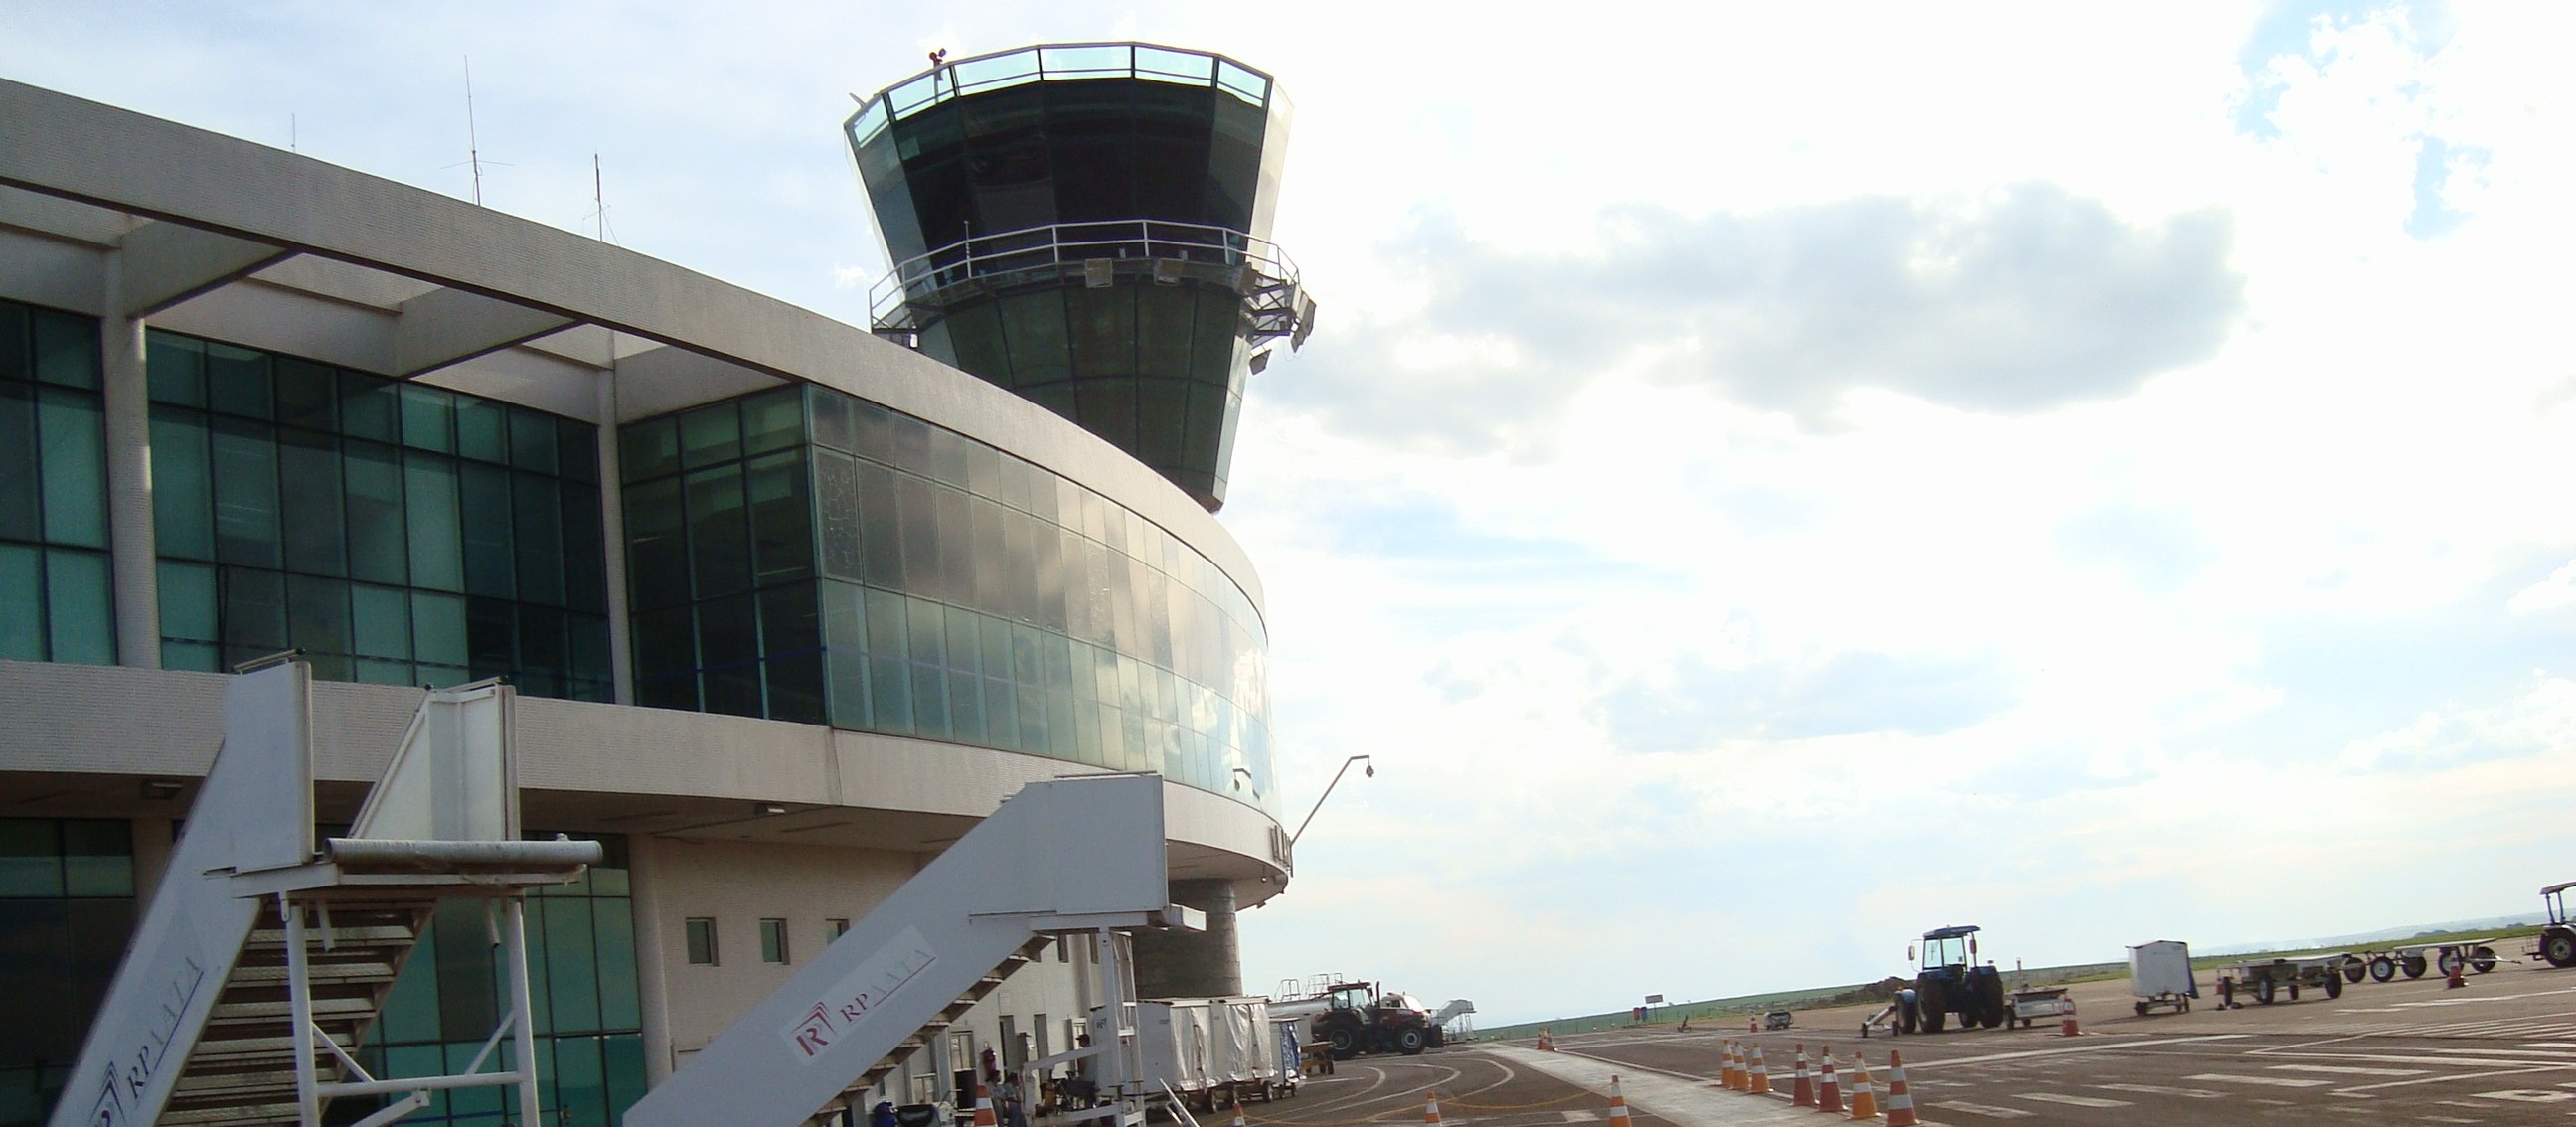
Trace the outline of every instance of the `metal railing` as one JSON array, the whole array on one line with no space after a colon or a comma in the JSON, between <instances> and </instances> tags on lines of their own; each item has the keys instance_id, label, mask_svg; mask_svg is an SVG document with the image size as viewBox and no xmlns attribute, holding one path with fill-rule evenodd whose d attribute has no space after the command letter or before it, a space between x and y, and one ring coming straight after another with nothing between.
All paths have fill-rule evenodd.
<instances>
[{"instance_id":1,"label":"metal railing","mask_svg":"<svg viewBox=\"0 0 2576 1127\"><path fill-rule=\"evenodd\" d=\"M944 293L971 282L992 286L1055 280L1070 272L1090 270L1095 262L1128 263L1142 269L1172 263L1226 272L1236 289L1259 308L1284 298L1292 311L1300 286L1297 268L1274 243L1226 227L1145 219L1050 224L964 239L901 262L870 288L869 307L872 326L879 332L912 329L907 310L914 305L935 306Z\"/></svg>"},{"instance_id":2,"label":"metal railing","mask_svg":"<svg viewBox=\"0 0 2576 1127\"><path fill-rule=\"evenodd\" d=\"M943 63L885 89L863 102L844 127L854 144L865 144L887 127L922 110L967 95L1035 82L1107 78L1127 78L1215 88L1256 107L1268 108L1272 92L1272 76L1219 54L1131 41L1039 45L985 54Z\"/></svg>"}]
</instances>

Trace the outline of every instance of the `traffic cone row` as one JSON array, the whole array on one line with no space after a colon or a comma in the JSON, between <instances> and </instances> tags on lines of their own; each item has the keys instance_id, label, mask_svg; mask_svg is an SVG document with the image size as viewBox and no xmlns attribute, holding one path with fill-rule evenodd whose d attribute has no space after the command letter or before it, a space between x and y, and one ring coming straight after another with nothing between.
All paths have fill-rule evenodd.
<instances>
[{"instance_id":1,"label":"traffic cone row","mask_svg":"<svg viewBox=\"0 0 2576 1127\"><path fill-rule=\"evenodd\" d=\"M1887 1127L1918 1127L1901 1059L1901 1053L1892 1051L1890 1055L1889 1091L1885 1120Z\"/></svg>"}]
</instances>

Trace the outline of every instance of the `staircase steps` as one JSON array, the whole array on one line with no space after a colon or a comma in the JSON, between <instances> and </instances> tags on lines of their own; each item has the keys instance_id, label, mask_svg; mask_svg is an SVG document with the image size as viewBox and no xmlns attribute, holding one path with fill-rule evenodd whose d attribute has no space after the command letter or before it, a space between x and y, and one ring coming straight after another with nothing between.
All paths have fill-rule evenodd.
<instances>
[{"instance_id":1,"label":"staircase steps","mask_svg":"<svg viewBox=\"0 0 2576 1127\"><path fill-rule=\"evenodd\" d=\"M214 1004L203 1031L185 1063L159 1122L172 1127L197 1124L292 1125L298 1121L295 1065L298 1048L313 1042L293 1035L286 927L274 901L265 904ZM430 919L433 899L331 904L327 929L318 915L308 915L306 963L312 1021L345 1052L353 1055ZM315 1065L322 1079L338 1078L342 1071L326 1056Z\"/></svg>"},{"instance_id":2,"label":"staircase steps","mask_svg":"<svg viewBox=\"0 0 2576 1127\"><path fill-rule=\"evenodd\" d=\"M939 1016L926 1023L863 1073L842 1095L844 1106L857 1107L867 1091L904 1066L914 1054L928 1047L939 1034L961 1019L976 1004L996 990L1019 970L1038 961L1045 950L1057 941L1053 936L1038 936L1003 960L993 972L982 977L959 998L941 1010Z\"/></svg>"}]
</instances>

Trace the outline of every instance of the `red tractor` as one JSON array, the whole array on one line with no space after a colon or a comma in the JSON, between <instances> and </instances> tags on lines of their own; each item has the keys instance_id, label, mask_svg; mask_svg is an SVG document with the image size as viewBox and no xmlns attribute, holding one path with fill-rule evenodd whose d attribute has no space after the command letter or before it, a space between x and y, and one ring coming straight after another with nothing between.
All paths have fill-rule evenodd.
<instances>
[{"instance_id":1,"label":"red tractor","mask_svg":"<svg viewBox=\"0 0 2576 1127\"><path fill-rule=\"evenodd\" d=\"M1392 1052L1413 1056L1443 1043L1442 1027L1419 999L1397 992L1381 992L1377 983L1365 982L1330 983L1316 996L1272 1004L1270 1011L1274 1017L1312 1015L1310 1027L1313 1042L1329 1045L1334 1059L1348 1059L1361 1054Z\"/></svg>"}]
</instances>

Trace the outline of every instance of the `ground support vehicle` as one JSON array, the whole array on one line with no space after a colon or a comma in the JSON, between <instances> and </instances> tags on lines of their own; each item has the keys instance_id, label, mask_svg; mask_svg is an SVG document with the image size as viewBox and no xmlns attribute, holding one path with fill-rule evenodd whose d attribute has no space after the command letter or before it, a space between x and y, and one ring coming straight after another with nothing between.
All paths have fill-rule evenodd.
<instances>
[{"instance_id":1,"label":"ground support vehicle","mask_svg":"<svg viewBox=\"0 0 2576 1127\"><path fill-rule=\"evenodd\" d=\"M1273 1018L1270 1022L1278 1055L1277 1065L1279 1078L1268 1097L1274 1099L1296 1096L1302 1078L1307 1075L1304 1065L1304 1048L1298 1030L1299 1022L1293 1019L1284 1020ZM1324 1059L1328 1066L1331 1060L1327 1053Z\"/></svg>"},{"instance_id":2,"label":"ground support vehicle","mask_svg":"<svg viewBox=\"0 0 2576 1127\"><path fill-rule=\"evenodd\" d=\"M2548 915L2548 922L2534 939L2527 953L2532 956L2546 960L2551 966L2563 968L2576 965L2576 921L2571 921L2564 903L2564 894L2576 886L2576 882L2563 882L2540 889Z\"/></svg>"},{"instance_id":3,"label":"ground support vehicle","mask_svg":"<svg viewBox=\"0 0 2576 1127\"><path fill-rule=\"evenodd\" d=\"M1273 1016L1308 1018L1308 1040L1328 1045L1337 1060L1369 1053L1394 1052L1412 1056L1445 1043L1444 1030L1427 1006L1416 997L1398 992L1381 992L1379 984L1371 982L1325 982L1313 996L1269 1003Z\"/></svg>"},{"instance_id":4,"label":"ground support vehicle","mask_svg":"<svg viewBox=\"0 0 2576 1127\"><path fill-rule=\"evenodd\" d=\"M1765 1030L1772 1031L1785 1030L1791 1028L1793 1020L1793 1012L1786 1010L1774 1010L1766 1013L1763 1020Z\"/></svg>"},{"instance_id":5,"label":"ground support vehicle","mask_svg":"<svg viewBox=\"0 0 2576 1127\"><path fill-rule=\"evenodd\" d=\"M1976 924L1941 928L1924 934L1916 986L1922 1032L1940 1033L1951 1015L1957 1016L1962 1030L1978 1026L1993 1028L2004 1022L2007 1012L2000 973L1991 962L1981 965L1976 962Z\"/></svg>"},{"instance_id":6,"label":"ground support vehicle","mask_svg":"<svg viewBox=\"0 0 2576 1127\"><path fill-rule=\"evenodd\" d=\"M2031 1027L2038 1019L2067 1017L2076 1014L2075 1004L2064 987L2028 988L2013 991L2006 1003L2004 1023L2006 1027Z\"/></svg>"},{"instance_id":7,"label":"ground support vehicle","mask_svg":"<svg viewBox=\"0 0 2576 1127\"><path fill-rule=\"evenodd\" d=\"M2346 983L2341 969L2348 954L2337 953L2296 959L2278 958L2267 961L2239 963L2227 972L2234 984L2233 994L2250 994L2258 1004L2272 1004L2284 991L2292 1002L2297 1000L2301 987L2320 989L2330 998L2339 998Z\"/></svg>"},{"instance_id":8,"label":"ground support vehicle","mask_svg":"<svg viewBox=\"0 0 2576 1127\"><path fill-rule=\"evenodd\" d=\"M2370 954L2367 959L2367 973L2374 982L2388 982L2401 972L2408 978L2420 978L2430 969L2447 977L2456 964L2464 970L2482 974L2492 971L2499 961L2490 937L2433 944L2406 945ZM2358 982L2360 977L2347 971L2348 980Z\"/></svg>"},{"instance_id":9,"label":"ground support vehicle","mask_svg":"<svg viewBox=\"0 0 2576 1127\"><path fill-rule=\"evenodd\" d=\"M1270 1100L1281 1083L1280 1051L1265 999L1251 998L1140 1000L1132 1011L1142 1071L1138 1079L1148 1091L1160 1091L1207 1111L1255 1097ZM1094 1028L1106 1028L1110 1015L1105 1007L1093 1010Z\"/></svg>"},{"instance_id":10,"label":"ground support vehicle","mask_svg":"<svg viewBox=\"0 0 2576 1127\"><path fill-rule=\"evenodd\" d=\"M2135 1000L2132 1007L2137 1015L2144 1016L2154 1008L2169 1007L2176 1013L2187 1012L2199 991L2187 943L2180 941L2154 941L2129 947L2129 960Z\"/></svg>"}]
</instances>

